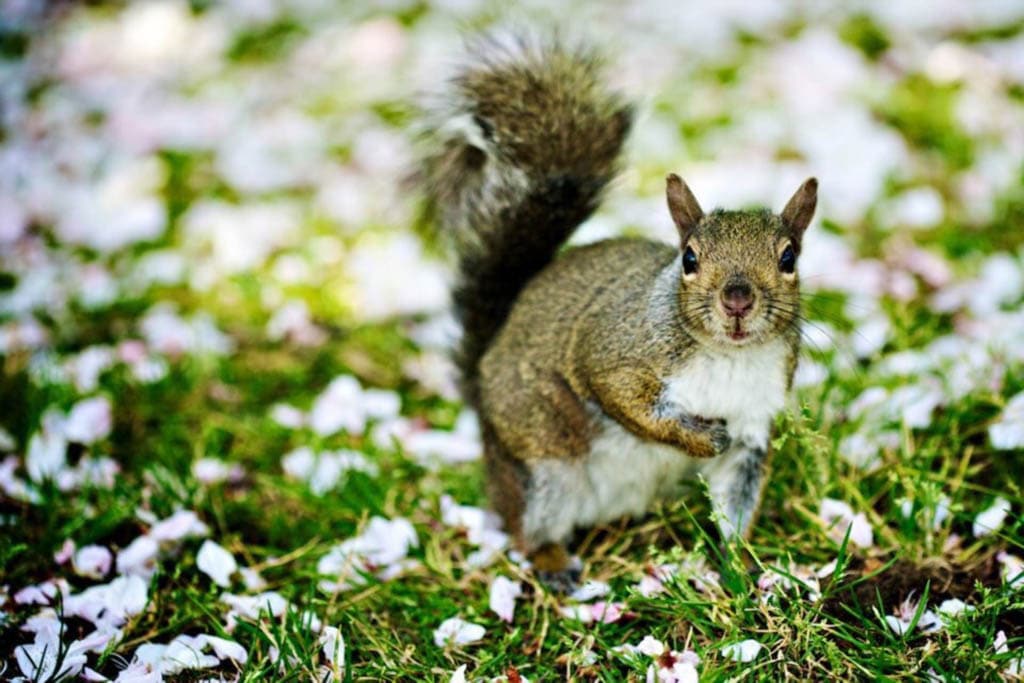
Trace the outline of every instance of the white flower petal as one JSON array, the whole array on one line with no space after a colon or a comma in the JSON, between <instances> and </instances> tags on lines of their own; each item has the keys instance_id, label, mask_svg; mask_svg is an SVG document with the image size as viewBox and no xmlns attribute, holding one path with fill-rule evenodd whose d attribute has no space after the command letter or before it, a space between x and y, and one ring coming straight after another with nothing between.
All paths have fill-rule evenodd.
<instances>
[{"instance_id":1,"label":"white flower petal","mask_svg":"<svg viewBox=\"0 0 1024 683\"><path fill-rule=\"evenodd\" d=\"M135 575L148 578L155 572L159 549L159 543L149 535L144 535L137 538L127 547L117 553L116 560L117 573L128 575Z\"/></svg>"},{"instance_id":2,"label":"white flower petal","mask_svg":"<svg viewBox=\"0 0 1024 683\"><path fill-rule=\"evenodd\" d=\"M363 533L336 546L328 555L322 558L318 567L320 572L326 574L336 573L347 565L349 558L353 556L365 558L371 565L382 566L389 565L405 558L410 549L419 546L415 530L409 522L401 517L390 520L375 516L371 518Z\"/></svg>"},{"instance_id":3,"label":"white flower petal","mask_svg":"<svg viewBox=\"0 0 1024 683\"><path fill-rule=\"evenodd\" d=\"M288 601L278 593L273 591L269 591L257 595L249 596L237 595L226 593L221 596L220 600L229 606L233 612L237 615L250 620L257 620L261 613L267 613L274 618L282 615L288 607Z\"/></svg>"},{"instance_id":4,"label":"white flower petal","mask_svg":"<svg viewBox=\"0 0 1024 683\"><path fill-rule=\"evenodd\" d=\"M886 615L885 620L890 629L897 635L901 636L907 633L910 627L910 621L906 620L900 619L892 615Z\"/></svg>"},{"instance_id":5,"label":"white flower petal","mask_svg":"<svg viewBox=\"0 0 1024 683\"><path fill-rule=\"evenodd\" d=\"M231 553L218 544L209 540L205 540L196 558L196 563L199 570L208 575L214 582L222 587L230 587L230 577L238 568L237 562Z\"/></svg>"},{"instance_id":6,"label":"white flower petal","mask_svg":"<svg viewBox=\"0 0 1024 683\"><path fill-rule=\"evenodd\" d=\"M168 648L168 644L152 643L144 643L137 648L133 656L133 663L135 662L152 667L159 671L159 665L164 654Z\"/></svg>"},{"instance_id":7,"label":"white flower petal","mask_svg":"<svg viewBox=\"0 0 1024 683\"><path fill-rule=\"evenodd\" d=\"M367 417L379 420L383 420L397 417L400 413L401 403L399 395L395 391L371 388L363 391L361 399L363 409Z\"/></svg>"},{"instance_id":8,"label":"white flower petal","mask_svg":"<svg viewBox=\"0 0 1024 683\"><path fill-rule=\"evenodd\" d=\"M589 580L579 587L570 595L572 599L583 602L607 595L611 590L609 585L605 582L593 580Z\"/></svg>"},{"instance_id":9,"label":"white flower petal","mask_svg":"<svg viewBox=\"0 0 1024 683\"><path fill-rule=\"evenodd\" d=\"M66 596L64 600L64 609L66 614L74 615L93 622L99 628L116 628L121 626L131 617L141 613L146 607L148 600L147 594L148 588L147 581L139 576L119 576L108 584L93 586L77 594Z\"/></svg>"},{"instance_id":10,"label":"white flower petal","mask_svg":"<svg viewBox=\"0 0 1024 683\"><path fill-rule=\"evenodd\" d=\"M321 681L330 681L339 683L344 680L345 668L345 644L338 627L328 626L322 629L319 640L324 658L328 661L328 666L322 668Z\"/></svg>"},{"instance_id":11,"label":"white flower petal","mask_svg":"<svg viewBox=\"0 0 1024 683\"><path fill-rule=\"evenodd\" d=\"M1003 525L1011 509L1010 501L998 496L991 506L977 515L974 520L972 530L975 537L981 537L998 531Z\"/></svg>"},{"instance_id":12,"label":"white flower petal","mask_svg":"<svg viewBox=\"0 0 1024 683\"><path fill-rule=\"evenodd\" d=\"M1001 566L1001 576L1005 584L1020 588L1024 588L1024 559L1010 553L1003 551L996 556Z\"/></svg>"},{"instance_id":13,"label":"white flower petal","mask_svg":"<svg viewBox=\"0 0 1024 683\"><path fill-rule=\"evenodd\" d=\"M574 605L569 605L558 607L559 614L564 618L578 621L583 624L588 624L594 621L594 616L592 610L592 606L588 604L578 604Z\"/></svg>"},{"instance_id":14,"label":"white flower petal","mask_svg":"<svg viewBox=\"0 0 1024 683\"><path fill-rule=\"evenodd\" d=\"M102 396L98 396L80 401L73 406L69 413L64 428L65 437L70 441L86 444L91 444L107 436L111 432L112 424L111 404L108 398Z\"/></svg>"},{"instance_id":15,"label":"white flower petal","mask_svg":"<svg viewBox=\"0 0 1024 683\"><path fill-rule=\"evenodd\" d=\"M669 683L698 683L699 679L698 673L695 666L687 662L677 662L671 669L667 671L663 669L659 671L659 678ZM667 675L662 674L666 671Z\"/></svg>"},{"instance_id":16,"label":"white flower petal","mask_svg":"<svg viewBox=\"0 0 1024 683\"><path fill-rule=\"evenodd\" d=\"M310 447L303 446L295 449L289 452L282 457L282 467L285 473L298 480L307 481L314 471L316 463L316 455Z\"/></svg>"},{"instance_id":17,"label":"white flower petal","mask_svg":"<svg viewBox=\"0 0 1024 683\"><path fill-rule=\"evenodd\" d=\"M422 464L429 465L440 463L454 464L478 460L481 454L481 445L478 439L454 432L439 430L425 430L413 432L401 440L404 450Z\"/></svg>"},{"instance_id":18,"label":"white flower petal","mask_svg":"<svg viewBox=\"0 0 1024 683\"><path fill-rule=\"evenodd\" d=\"M17 446L17 442L8 430L1 426L0 427L0 453L14 451Z\"/></svg>"},{"instance_id":19,"label":"white flower petal","mask_svg":"<svg viewBox=\"0 0 1024 683\"><path fill-rule=\"evenodd\" d=\"M159 663L160 671L166 675L172 675L188 670L212 668L218 666L221 661L215 656L206 654L202 651L206 645L205 636L199 636L193 637L185 635L179 635L171 641L163 652Z\"/></svg>"},{"instance_id":20,"label":"white flower petal","mask_svg":"<svg viewBox=\"0 0 1024 683\"><path fill-rule=\"evenodd\" d=\"M210 635L204 635L206 641L211 647L218 658L222 660L230 660L240 664L245 664L248 658L246 650L237 642Z\"/></svg>"},{"instance_id":21,"label":"white flower petal","mask_svg":"<svg viewBox=\"0 0 1024 683\"><path fill-rule=\"evenodd\" d=\"M270 413L270 418L278 424L284 427L292 429L299 429L306 425L306 416L304 412L294 406L282 403L272 405Z\"/></svg>"},{"instance_id":22,"label":"white flower petal","mask_svg":"<svg viewBox=\"0 0 1024 683\"><path fill-rule=\"evenodd\" d=\"M106 547L95 545L89 545L78 550L72 557L72 566L75 573L81 576L97 579L101 579L109 572L113 559L111 552Z\"/></svg>"},{"instance_id":23,"label":"white flower petal","mask_svg":"<svg viewBox=\"0 0 1024 683\"><path fill-rule=\"evenodd\" d=\"M343 375L334 379L315 400L309 415L309 425L319 436L328 436L343 429L350 434L360 434L365 430L366 415L361 404L362 390L357 378L347 375Z\"/></svg>"},{"instance_id":24,"label":"white flower petal","mask_svg":"<svg viewBox=\"0 0 1024 683\"><path fill-rule=\"evenodd\" d=\"M458 667L452 674L449 680L449 683L466 683L466 671L467 665L463 664Z\"/></svg>"},{"instance_id":25,"label":"white flower petal","mask_svg":"<svg viewBox=\"0 0 1024 683\"><path fill-rule=\"evenodd\" d=\"M439 647L444 647L448 645L466 645L478 642L485 636L486 631L483 626L465 621L457 617L453 617L444 621L433 633L434 643Z\"/></svg>"},{"instance_id":26,"label":"white flower petal","mask_svg":"<svg viewBox=\"0 0 1024 683\"><path fill-rule=\"evenodd\" d=\"M282 467L289 476L307 482L313 495L322 495L336 487L346 473L350 471L364 472L371 476L376 476L379 472L378 466L359 451L346 450L315 452L310 447L300 447L286 454L282 460Z\"/></svg>"},{"instance_id":27,"label":"white flower petal","mask_svg":"<svg viewBox=\"0 0 1024 683\"><path fill-rule=\"evenodd\" d=\"M477 545L479 549L467 557L467 564L471 567L481 567L490 564L508 546L509 536L500 530L501 520L493 513L477 507L457 504L449 495L443 495L440 500L441 518L444 524L464 530L470 543Z\"/></svg>"},{"instance_id":28,"label":"white flower petal","mask_svg":"<svg viewBox=\"0 0 1024 683\"><path fill-rule=\"evenodd\" d=\"M854 514L852 508L845 502L833 499L826 498L821 501L819 516L827 526L828 536L839 544L846 535L848 530L850 543L860 548L870 548L873 544L873 534L872 529L864 513Z\"/></svg>"},{"instance_id":29,"label":"white flower petal","mask_svg":"<svg viewBox=\"0 0 1024 683\"><path fill-rule=\"evenodd\" d=\"M639 593L645 597L650 597L664 591L664 585L662 581L656 577L649 575L644 575L639 582L636 587Z\"/></svg>"},{"instance_id":30,"label":"white flower petal","mask_svg":"<svg viewBox=\"0 0 1024 683\"><path fill-rule=\"evenodd\" d=\"M60 566L72 558L76 550L75 542L69 538L64 541L60 550L54 554L54 561Z\"/></svg>"},{"instance_id":31,"label":"white flower petal","mask_svg":"<svg viewBox=\"0 0 1024 683\"><path fill-rule=\"evenodd\" d=\"M968 605L961 600L956 598L943 600L938 609L939 613L947 617L954 617L967 612L973 611L974 607Z\"/></svg>"},{"instance_id":32,"label":"white flower petal","mask_svg":"<svg viewBox=\"0 0 1024 683\"><path fill-rule=\"evenodd\" d=\"M155 524L150 530L148 535L160 543L175 542L194 537L203 537L209 534L209 529L198 517L195 512L187 510L180 510L170 517Z\"/></svg>"},{"instance_id":33,"label":"white flower petal","mask_svg":"<svg viewBox=\"0 0 1024 683\"><path fill-rule=\"evenodd\" d=\"M636 647L636 650L641 653L650 657L658 657L665 651L665 647L663 643L649 635L646 635Z\"/></svg>"},{"instance_id":34,"label":"white flower petal","mask_svg":"<svg viewBox=\"0 0 1024 683\"><path fill-rule=\"evenodd\" d=\"M239 481L244 475L244 471L237 463L233 464L214 458L201 458L193 463L192 468L193 475L199 483L206 485L214 485L229 480Z\"/></svg>"},{"instance_id":35,"label":"white flower petal","mask_svg":"<svg viewBox=\"0 0 1024 683\"><path fill-rule=\"evenodd\" d=\"M322 630L319 641L322 645L322 650L325 657L330 664L343 664L345 659L345 643L338 627L328 626Z\"/></svg>"},{"instance_id":36,"label":"white flower petal","mask_svg":"<svg viewBox=\"0 0 1024 683\"><path fill-rule=\"evenodd\" d=\"M621 619L623 612L624 603L620 602L612 602L598 601L590 604L590 611L594 621L607 624L614 623Z\"/></svg>"},{"instance_id":37,"label":"white flower petal","mask_svg":"<svg viewBox=\"0 0 1024 683\"><path fill-rule=\"evenodd\" d=\"M239 572L242 578L243 583L248 591L261 591L266 588L267 583L256 569L247 567L240 567Z\"/></svg>"},{"instance_id":38,"label":"white flower petal","mask_svg":"<svg viewBox=\"0 0 1024 683\"><path fill-rule=\"evenodd\" d=\"M513 619L516 598L522 594L522 588L520 582L515 582L503 576L497 576L492 583L489 590L489 607L494 612L504 621L511 623Z\"/></svg>"},{"instance_id":39,"label":"white flower petal","mask_svg":"<svg viewBox=\"0 0 1024 683\"><path fill-rule=\"evenodd\" d=\"M58 658L58 653L63 650L61 643L59 625L49 628L38 630L32 643L19 646L14 649L15 660L27 680L60 680L77 676L83 669L87 661L86 653L73 645L69 647L62 658Z\"/></svg>"},{"instance_id":40,"label":"white flower petal","mask_svg":"<svg viewBox=\"0 0 1024 683\"><path fill-rule=\"evenodd\" d=\"M753 661L764 647L755 640L747 639L740 642L731 644L721 648L721 654L725 657L737 662L746 663Z\"/></svg>"},{"instance_id":41,"label":"white flower petal","mask_svg":"<svg viewBox=\"0 0 1024 683\"><path fill-rule=\"evenodd\" d=\"M916 627L919 630L926 633L932 633L941 630L944 625L939 615L929 609L925 609L920 615L917 622Z\"/></svg>"},{"instance_id":42,"label":"white flower petal","mask_svg":"<svg viewBox=\"0 0 1024 683\"><path fill-rule=\"evenodd\" d=\"M33 435L29 441L26 454L26 468L30 479L34 482L40 482L46 479L54 479L66 466L66 459L67 443L63 434L45 429Z\"/></svg>"},{"instance_id":43,"label":"white flower petal","mask_svg":"<svg viewBox=\"0 0 1024 683\"><path fill-rule=\"evenodd\" d=\"M1024 448L1024 391L1014 396L1007 404L997 421L989 425L989 436L994 448L1002 450L1008 450Z\"/></svg>"},{"instance_id":44,"label":"white flower petal","mask_svg":"<svg viewBox=\"0 0 1024 683\"><path fill-rule=\"evenodd\" d=\"M81 674L80 673L82 680L98 683L108 682L110 679L96 671L88 667L85 667Z\"/></svg>"},{"instance_id":45,"label":"white flower petal","mask_svg":"<svg viewBox=\"0 0 1024 683\"><path fill-rule=\"evenodd\" d=\"M850 542L861 548L870 548L873 544L873 531L864 513L859 513L850 521Z\"/></svg>"}]
</instances>

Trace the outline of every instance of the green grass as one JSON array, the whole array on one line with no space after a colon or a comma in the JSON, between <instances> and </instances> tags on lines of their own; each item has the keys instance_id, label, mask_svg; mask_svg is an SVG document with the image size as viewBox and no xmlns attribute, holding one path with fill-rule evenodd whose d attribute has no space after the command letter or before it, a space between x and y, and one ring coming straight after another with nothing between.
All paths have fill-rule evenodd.
<instances>
[{"instance_id":1,"label":"green grass","mask_svg":"<svg viewBox=\"0 0 1024 683\"><path fill-rule=\"evenodd\" d=\"M437 500L445 492L464 504L484 505L478 464L427 471L395 452L379 452L358 437L334 436L323 445L363 448L380 463L380 477L352 474L341 489L318 498L280 473L279 456L303 440L267 418L267 406L283 397L302 406L335 374L350 370L340 358L405 344L393 326L336 336L326 347L304 355L251 342L223 361L176 363L161 383L139 387L110 372L102 384L117 401L112 437L95 450L112 454L125 469L115 488L86 490L72 496L45 489L40 506L4 503L3 584L20 587L53 575L52 555L66 539L122 547L143 531L134 513L141 506L163 517L179 507L195 510L211 527L211 536L247 564L261 568L271 588L343 631L353 680L419 680L441 677L467 661L475 677L499 676L512 667L532 680L642 677L647 660L610 655L613 648L651 634L678 649L693 648L702 656L702 680L723 680L740 675L757 679L874 678L913 679L929 668L973 680L995 676L1000 664L989 651L997 629L1019 638L1024 595L1001 589L992 556L999 548L1021 551L1021 521L1016 519L997 538L970 541L970 520L996 492L1023 503L1012 459L989 451L977 427L995 414L998 398L972 398L949 408L928 431L905 432L899 450L885 454L883 467L867 475L841 462L832 442L851 427L822 418L812 393L804 396L804 411L780 420L770 486L749 547L722 557L708 532L707 506L699 492L658 509L640 522L592 531L578 539L587 577L608 580L630 616L614 624L584 625L558 616L558 600L507 559L486 570L465 569L466 541L438 524ZM369 515L412 519L423 545L412 553L422 565L398 579L331 596L317 590L316 562L333 544L356 533ZM180 633L223 633L219 589L193 566L198 542L188 542L178 558L161 563L146 611L128 624L119 653L147 641L165 642ZM297 653L298 664L285 666L286 675L305 679L317 638L296 619L241 627L234 635L251 653L242 680L260 680L274 669L267 659L271 646ZM942 599L959 596L977 609L939 634L895 636L881 619L906 598L928 592L933 607ZM814 516L823 496L838 497L867 512L877 535L875 549L856 553L827 539ZM647 566L683 558L702 551L721 576L721 588L705 593L683 578L661 595L645 599L632 588ZM792 563L820 566L838 556L839 566L816 603L791 593L765 604L756 583L761 572L787 572ZM506 625L487 609L487 585L497 573L523 580L527 587L512 624ZM485 643L447 651L432 645L432 630L453 614L488 627ZM202 487L190 475L190 463L198 457L216 457L243 464L248 474L242 483ZM731 662L717 653L721 644L754 637L769 650L750 665ZM62 400L59 386L31 390L29 423L34 423L43 407ZM941 492L951 497L952 517L933 531L927 512ZM442 401L407 398L417 415L451 415ZM7 618L2 639L18 641L23 612ZM15 359L7 359L3 385L23 383ZM899 500L917 501L917 513L909 520L900 517ZM952 553L941 549L954 531L968 539ZM115 674L117 657L100 657L100 670ZM587 648L598 655L597 664L583 665L577 657Z\"/></svg>"}]
</instances>

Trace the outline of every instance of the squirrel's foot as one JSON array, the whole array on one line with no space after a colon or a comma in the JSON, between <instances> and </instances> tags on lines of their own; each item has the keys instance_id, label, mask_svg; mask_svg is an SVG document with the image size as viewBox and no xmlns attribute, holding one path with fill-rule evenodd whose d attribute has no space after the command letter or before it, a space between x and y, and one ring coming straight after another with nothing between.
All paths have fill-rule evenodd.
<instances>
[{"instance_id":1,"label":"squirrel's foot","mask_svg":"<svg viewBox=\"0 0 1024 683\"><path fill-rule=\"evenodd\" d=\"M576 568L571 567L556 572L536 571L537 578L545 587L550 592L557 595L570 595L580 587L581 571Z\"/></svg>"},{"instance_id":2,"label":"squirrel's foot","mask_svg":"<svg viewBox=\"0 0 1024 683\"><path fill-rule=\"evenodd\" d=\"M572 559L563 545L555 543L546 543L529 555L537 579L551 592L560 595L570 594L578 588L581 575L580 567L573 565Z\"/></svg>"}]
</instances>

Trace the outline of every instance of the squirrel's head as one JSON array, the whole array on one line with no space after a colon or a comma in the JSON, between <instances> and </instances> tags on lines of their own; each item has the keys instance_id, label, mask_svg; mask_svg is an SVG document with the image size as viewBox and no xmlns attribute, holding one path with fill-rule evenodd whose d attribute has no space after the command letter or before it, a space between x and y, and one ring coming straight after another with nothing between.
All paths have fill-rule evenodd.
<instances>
[{"instance_id":1,"label":"squirrel's head","mask_svg":"<svg viewBox=\"0 0 1024 683\"><path fill-rule=\"evenodd\" d=\"M816 208L817 182L813 177L803 183L779 215L766 210L729 211L719 210L704 214L692 192L679 176L671 173L667 179L667 196L669 209L680 235L680 273L679 286L680 308L687 330L706 343L737 346L768 341L798 322L800 305L797 265L803 236Z\"/></svg>"}]
</instances>

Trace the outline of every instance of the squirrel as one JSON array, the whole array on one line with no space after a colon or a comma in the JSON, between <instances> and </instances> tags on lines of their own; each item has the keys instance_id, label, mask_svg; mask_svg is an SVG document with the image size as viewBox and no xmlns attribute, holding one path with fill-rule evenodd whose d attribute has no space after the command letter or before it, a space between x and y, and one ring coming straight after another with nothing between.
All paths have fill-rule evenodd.
<instances>
[{"instance_id":1,"label":"squirrel","mask_svg":"<svg viewBox=\"0 0 1024 683\"><path fill-rule=\"evenodd\" d=\"M654 501L674 494L683 482L705 479L718 529L726 540L748 534L758 508L768 465L771 430L792 382L800 344L800 301L797 265L803 236L816 208L817 180L804 181L779 215L766 209L704 212L686 183L674 173L666 177L667 206L680 238L675 246L642 239L611 239L557 253L576 228L591 215L618 169L620 153L633 124L634 108L604 83L602 61L588 48L569 48L554 42L486 50L451 79L443 120L431 129L432 146L420 169L427 203L442 231L453 238L458 264L452 299L463 333L455 356L463 395L480 419L488 497L520 550L528 556L543 582L556 590L570 590L580 576L565 547L574 530L646 512Z\"/></svg>"}]
</instances>

